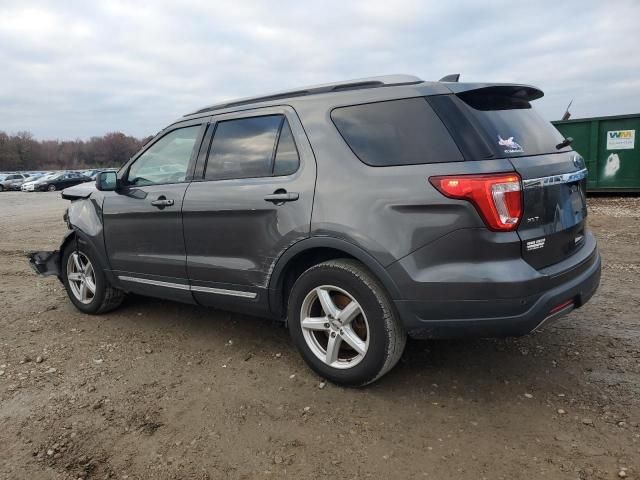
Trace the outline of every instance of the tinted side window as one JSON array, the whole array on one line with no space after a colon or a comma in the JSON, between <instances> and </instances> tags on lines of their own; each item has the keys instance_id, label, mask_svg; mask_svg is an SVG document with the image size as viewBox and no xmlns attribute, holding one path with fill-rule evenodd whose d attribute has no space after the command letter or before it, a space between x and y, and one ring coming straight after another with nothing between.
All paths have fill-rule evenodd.
<instances>
[{"instance_id":1,"label":"tinted side window","mask_svg":"<svg viewBox=\"0 0 640 480\"><path fill-rule=\"evenodd\" d=\"M420 97L336 108L332 111L331 117L338 130L349 146L361 161L371 166L388 166L463 161L462 155L443 124L424 98Z\"/></svg>"},{"instance_id":2,"label":"tinted side window","mask_svg":"<svg viewBox=\"0 0 640 480\"><path fill-rule=\"evenodd\" d=\"M193 149L201 127L200 125L176 129L168 133L157 141L137 159L131 166L127 178L129 184L138 186L181 182L185 180Z\"/></svg>"},{"instance_id":3,"label":"tinted side window","mask_svg":"<svg viewBox=\"0 0 640 480\"><path fill-rule=\"evenodd\" d=\"M209 180L271 176L272 172L272 164L276 139L283 119L282 115L271 115L269 116L253 117L223 121L219 122L216 127L206 169L205 178Z\"/></svg>"},{"instance_id":4,"label":"tinted side window","mask_svg":"<svg viewBox=\"0 0 640 480\"><path fill-rule=\"evenodd\" d=\"M275 176L280 176L291 175L298 169L299 163L299 157L291 129L287 120L285 118L280 133L275 159L273 174Z\"/></svg>"}]
</instances>

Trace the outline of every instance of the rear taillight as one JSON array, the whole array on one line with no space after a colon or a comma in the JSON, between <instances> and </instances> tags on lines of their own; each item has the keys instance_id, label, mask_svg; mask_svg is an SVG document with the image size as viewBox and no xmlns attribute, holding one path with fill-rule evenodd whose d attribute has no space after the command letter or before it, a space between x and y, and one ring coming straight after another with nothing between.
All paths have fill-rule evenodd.
<instances>
[{"instance_id":1,"label":"rear taillight","mask_svg":"<svg viewBox=\"0 0 640 480\"><path fill-rule=\"evenodd\" d=\"M438 176L429 178L430 183L444 195L450 198L468 200L474 205L489 229L496 231L511 231L516 229L522 216L522 205L521 180L518 174L513 173L507 174L475 175Z\"/></svg>"}]
</instances>

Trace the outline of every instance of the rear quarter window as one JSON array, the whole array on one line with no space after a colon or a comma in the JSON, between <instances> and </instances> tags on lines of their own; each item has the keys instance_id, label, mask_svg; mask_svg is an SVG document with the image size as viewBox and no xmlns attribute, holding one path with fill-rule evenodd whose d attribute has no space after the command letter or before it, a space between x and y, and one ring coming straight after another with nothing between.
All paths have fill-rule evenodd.
<instances>
[{"instance_id":1,"label":"rear quarter window","mask_svg":"<svg viewBox=\"0 0 640 480\"><path fill-rule=\"evenodd\" d=\"M463 161L462 155L443 124L423 97L411 98L335 108L331 113L331 119L344 140L359 159L367 165L379 167Z\"/></svg>"}]
</instances>

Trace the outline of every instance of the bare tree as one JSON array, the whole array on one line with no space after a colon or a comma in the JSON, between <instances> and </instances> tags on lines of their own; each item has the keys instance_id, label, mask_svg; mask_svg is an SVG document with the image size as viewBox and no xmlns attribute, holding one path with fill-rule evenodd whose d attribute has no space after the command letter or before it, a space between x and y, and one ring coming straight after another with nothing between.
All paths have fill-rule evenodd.
<instances>
[{"instance_id":1,"label":"bare tree","mask_svg":"<svg viewBox=\"0 0 640 480\"><path fill-rule=\"evenodd\" d=\"M141 140L118 132L109 133L102 137L93 137L87 141L78 139L67 141L54 140L36 141L30 132L18 132L12 136L0 131L0 171L25 170L81 169L85 168L120 167L147 142L150 137Z\"/></svg>"}]
</instances>

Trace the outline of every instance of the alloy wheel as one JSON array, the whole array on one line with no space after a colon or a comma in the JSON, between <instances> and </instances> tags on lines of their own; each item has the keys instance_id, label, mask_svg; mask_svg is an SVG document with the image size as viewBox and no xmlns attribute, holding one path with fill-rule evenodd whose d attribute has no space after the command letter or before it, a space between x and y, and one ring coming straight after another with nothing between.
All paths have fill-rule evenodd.
<instances>
[{"instance_id":1,"label":"alloy wheel","mask_svg":"<svg viewBox=\"0 0 640 480\"><path fill-rule=\"evenodd\" d=\"M93 301L96 291L96 280L95 271L92 264L87 256L81 252L77 251L70 254L67 263L67 277L69 286L72 293L77 300L84 304L88 304Z\"/></svg>"},{"instance_id":2,"label":"alloy wheel","mask_svg":"<svg viewBox=\"0 0 640 480\"><path fill-rule=\"evenodd\" d=\"M316 357L328 366L339 369L345 369L352 368L363 360L369 347L369 326L363 309L353 296L346 291L338 287L330 285L322 285L311 290L306 296L302 304L300 318L303 336L307 345Z\"/></svg>"}]
</instances>

